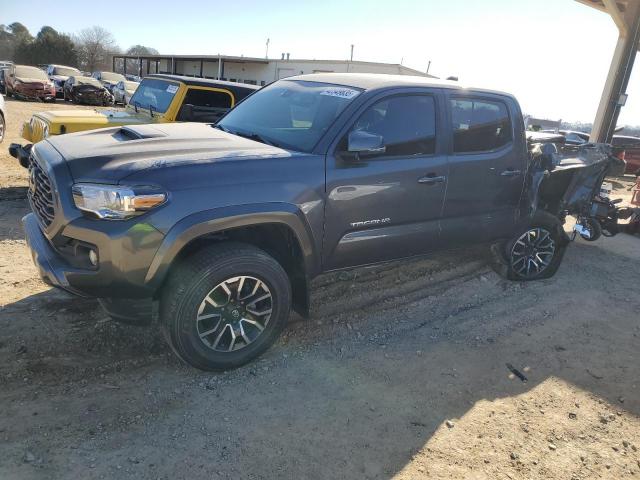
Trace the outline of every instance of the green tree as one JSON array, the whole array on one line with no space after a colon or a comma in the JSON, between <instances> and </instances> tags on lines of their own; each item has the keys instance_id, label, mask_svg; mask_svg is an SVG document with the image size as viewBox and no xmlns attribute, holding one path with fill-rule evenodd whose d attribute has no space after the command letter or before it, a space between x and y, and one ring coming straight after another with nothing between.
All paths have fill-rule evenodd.
<instances>
[{"instance_id":1,"label":"green tree","mask_svg":"<svg viewBox=\"0 0 640 480\"><path fill-rule=\"evenodd\" d=\"M24 44L16 51L16 61L33 65L53 63L75 66L77 65L77 54L74 43L68 35L59 33L50 26L44 26L40 31L32 42Z\"/></svg>"},{"instance_id":2,"label":"green tree","mask_svg":"<svg viewBox=\"0 0 640 480\"><path fill-rule=\"evenodd\" d=\"M14 22L9 25L0 24L0 60L15 60L16 51L23 48L34 40L26 27L22 24L18 22Z\"/></svg>"}]
</instances>

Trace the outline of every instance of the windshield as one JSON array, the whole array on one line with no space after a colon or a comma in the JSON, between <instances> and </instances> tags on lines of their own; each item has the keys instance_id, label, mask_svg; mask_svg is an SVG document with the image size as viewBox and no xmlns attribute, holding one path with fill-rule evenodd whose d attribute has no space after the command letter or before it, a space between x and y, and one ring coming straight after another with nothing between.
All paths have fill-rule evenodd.
<instances>
[{"instance_id":1,"label":"windshield","mask_svg":"<svg viewBox=\"0 0 640 480\"><path fill-rule=\"evenodd\" d=\"M52 75L66 76L70 76L79 75L82 73L80 71L74 68L70 67L54 67L53 70Z\"/></svg>"},{"instance_id":2,"label":"windshield","mask_svg":"<svg viewBox=\"0 0 640 480\"><path fill-rule=\"evenodd\" d=\"M117 82L125 80L124 76L120 74L112 72L101 72L101 80L105 81L116 82Z\"/></svg>"},{"instance_id":3,"label":"windshield","mask_svg":"<svg viewBox=\"0 0 640 480\"><path fill-rule=\"evenodd\" d=\"M361 93L361 89L324 83L293 80L281 80L258 91L227 114L218 124L223 129L242 136L254 137L275 145L303 152L311 152L316 144L338 116L355 97Z\"/></svg>"},{"instance_id":4,"label":"windshield","mask_svg":"<svg viewBox=\"0 0 640 480\"><path fill-rule=\"evenodd\" d=\"M167 110L179 88L178 83L157 79L147 78L141 82L130 101L130 105L138 108L147 109L151 106L154 112L163 113Z\"/></svg>"},{"instance_id":5,"label":"windshield","mask_svg":"<svg viewBox=\"0 0 640 480\"><path fill-rule=\"evenodd\" d=\"M47 81L49 80L45 72L37 67L23 66L15 66L15 76L19 78L27 78L40 80Z\"/></svg>"}]
</instances>

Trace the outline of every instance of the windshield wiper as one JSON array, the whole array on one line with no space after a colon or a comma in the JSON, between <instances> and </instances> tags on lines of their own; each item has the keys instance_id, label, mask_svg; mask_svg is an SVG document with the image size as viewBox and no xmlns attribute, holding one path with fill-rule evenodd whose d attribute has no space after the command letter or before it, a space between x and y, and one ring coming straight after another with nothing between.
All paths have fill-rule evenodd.
<instances>
[{"instance_id":1,"label":"windshield wiper","mask_svg":"<svg viewBox=\"0 0 640 480\"><path fill-rule=\"evenodd\" d=\"M260 135L254 132L248 133L240 132L236 131L231 133L233 133L233 134L252 140L265 144L272 146L278 147L278 145L272 141L267 139Z\"/></svg>"}]
</instances>

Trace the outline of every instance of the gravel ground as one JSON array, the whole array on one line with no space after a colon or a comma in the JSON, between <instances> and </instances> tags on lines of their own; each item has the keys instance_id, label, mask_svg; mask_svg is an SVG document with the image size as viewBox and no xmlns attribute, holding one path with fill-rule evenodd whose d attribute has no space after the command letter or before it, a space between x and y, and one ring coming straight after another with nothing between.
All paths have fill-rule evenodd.
<instances>
[{"instance_id":1,"label":"gravel ground","mask_svg":"<svg viewBox=\"0 0 640 480\"><path fill-rule=\"evenodd\" d=\"M227 374L202 373L177 362L155 328L128 327L108 320L94 301L74 299L39 282L21 234L19 220L28 210L24 197L25 174L3 150L0 159L0 479L102 478L173 479L249 478L544 479L640 478L640 359L639 238L627 236L571 244L559 273L551 280L521 284L504 281L489 268L484 251L443 254L426 259L324 276L314 282L312 320L293 318L282 339L257 362ZM18 122L44 106L9 101L9 142L17 138ZM626 196L627 182L619 181L616 192Z\"/></svg>"}]
</instances>

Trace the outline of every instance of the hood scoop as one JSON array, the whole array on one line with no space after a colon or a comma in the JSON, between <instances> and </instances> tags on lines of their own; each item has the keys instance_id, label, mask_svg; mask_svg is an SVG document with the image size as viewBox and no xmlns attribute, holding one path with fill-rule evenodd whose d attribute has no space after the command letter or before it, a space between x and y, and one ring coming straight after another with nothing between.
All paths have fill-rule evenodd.
<instances>
[{"instance_id":1,"label":"hood scoop","mask_svg":"<svg viewBox=\"0 0 640 480\"><path fill-rule=\"evenodd\" d=\"M168 136L164 132L156 128L152 125L142 125L138 126L126 126L119 129L115 134L115 138L121 141L136 140L165 137Z\"/></svg>"}]
</instances>

